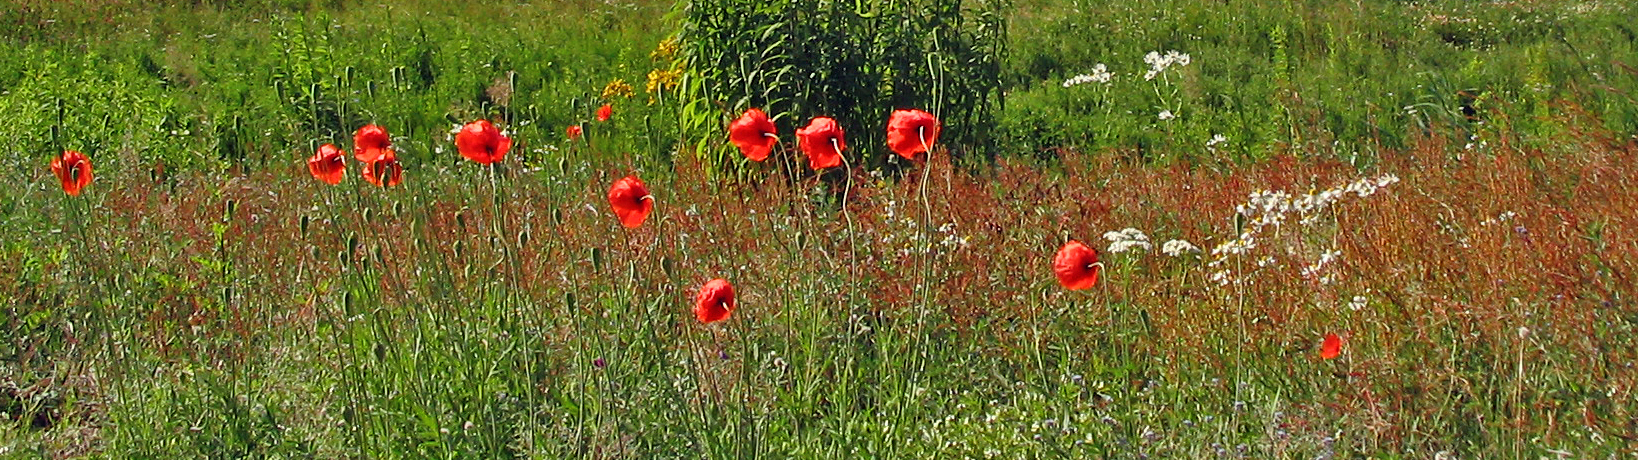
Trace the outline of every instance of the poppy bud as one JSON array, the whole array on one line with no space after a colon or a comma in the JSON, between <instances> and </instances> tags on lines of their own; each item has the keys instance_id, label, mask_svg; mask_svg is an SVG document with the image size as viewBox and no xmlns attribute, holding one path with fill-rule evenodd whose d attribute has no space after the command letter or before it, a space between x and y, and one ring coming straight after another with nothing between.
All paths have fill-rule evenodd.
<instances>
[{"instance_id":1,"label":"poppy bud","mask_svg":"<svg viewBox=\"0 0 1638 460\"><path fill-rule=\"evenodd\" d=\"M299 226L300 232L303 237L307 237L310 218L306 215L302 215L299 221Z\"/></svg>"},{"instance_id":2,"label":"poppy bud","mask_svg":"<svg viewBox=\"0 0 1638 460\"><path fill-rule=\"evenodd\" d=\"M452 245L452 250L453 256L457 259L461 259L463 247L463 243L460 241L455 241Z\"/></svg>"},{"instance_id":3,"label":"poppy bud","mask_svg":"<svg viewBox=\"0 0 1638 460\"><path fill-rule=\"evenodd\" d=\"M232 199L228 199L225 203L224 210L224 220L231 220L236 210L236 201Z\"/></svg>"},{"instance_id":4,"label":"poppy bud","mask_svg":"<svg viewBox=\"0 0 1638 460\"><path fill-rule=\"evenodd\" d=\"M552 212L552 221L555 226L561 226L563 223L563 217L562 213L560 209L554 209Z\"/></svg>"},{"instance_id":5,"label":"poppy bud","mask_svg":"<svg viewBox=\"0 0 1638 460\"><path fill-rule=\"evenodd\" d=\"M575 296L573 292L566 292L565 295L564 300L567 312L572 312L576 311L576 300Z\"/></svg>"},{"instance_id":6,"label":"poppy bud","mask_svg":"<svg viewBox=\"0 0 1638 460\"><path fill-rule=\"evenodd\" d=\"M343 291L342 302L345 311L348 316L352 316L354 302L353 299L353 293L351 290Z\"/></svg>"},{"instance_id":7,"label":"poppy bud","mask_svg":"<svg viewBox=\"0 0 1638 460\"><path fill-rule=\"evenodd\" d=\"M368 223L372 221L372 217L373 213L371 208L364 208L361 213L361 218L363 222Z\"/></svg>"},{"instance_id":8,"label":"poppy bud","mask_svg":"<svg viewBox=\"0 0 1638 460\"><path fill-rule=\"evenodd\" d=\"M233 296L233 290L231 286L227 286L222 289L222 301L224 305L230 303Z\"/></svg>"},{"instance_id":9,"label":"poppy bud","mask_svg":"<svg viewBox=\"0 0 1638 460\"><path fill-rule=\"evenodd\" d=\"M374 260L381 264L385 264L383 248L378 245L373 247L373 256Z\"/></svg>"},{"instance_id":10,"label":"poppy bud","mask_svg":"<svg viewBox=\"0 0 1638 460\"><path fill-rule=\"evenodd\" d=\"M346 238L346 254L347 260L354 260L356 257L358 243L356 234L350 232Z\"/></svg>"},{"instance_id":11,"label":"poppy bud","mask_svg":"<svg viewBox=\"0 0 1638 460\"><path fill-rule=\"evenodd\" d=\"M590 253L592 263L594 271L601 271L602 267L602 252L601 248L593 247Z\"/></svg>"},{"instance_id":12,"label":"poppy bud","mask_svg":"<svg viewBox=\"0 0 1638 460\"><path fill-rule=\"evenodd\" d=\"M467 227L466 217L465 219L466 209L461 210L456 212L454 216L458 226L464 231Z\"/></svg>"},{"instance_id":13,"label":"poppy bud","mask_svg":"<svg viewBox=\"0 0 1638 460\"><path fill-rule=\"evenodd\" d=\"M400 202L394 202L393 207L393 215L396 217L403 215L403 208L401 200Z\"/></svg>"},{"instance_id":14,"label":"poppy bud","mask_svg":"<svg viewBox=\"0 0 1638 460\"><path fill-rule=\"evenodd\" d=\"M531 236L529 230L524 230L518 233L518 247L524 247L529 243Z\"/></svg>"},{"instance_id":15,"label":"poppy bud","mask_svg":"<svg viewBox=\"0 0 1638 460\"><path fill-rule=\"evenodd\" d=\"M668 256L661 258L661 265L662 271L667 278L672 277L674 268L673 264L673 260Z\"/></svg>"}]
</instances>

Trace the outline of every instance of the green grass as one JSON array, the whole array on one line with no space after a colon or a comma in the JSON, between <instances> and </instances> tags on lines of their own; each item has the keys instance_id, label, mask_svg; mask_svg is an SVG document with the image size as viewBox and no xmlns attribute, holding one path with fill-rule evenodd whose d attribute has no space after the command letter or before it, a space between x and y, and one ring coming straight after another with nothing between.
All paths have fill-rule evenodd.
<instances>
[{"instance_id":1,"label":"green grass","mask_svg":"<svg viewBox=\"0 0 1638 460\"><path fill-rule=\"evenodd\" d=\"M1635 125L1638 55L1623 3L1145 2L1112 5L1020 0L1011 6L994 159L952 158L945 151L898 171L857 168L820 177L805 172L788 132L769 164L750 164L729 180L680 145L698 145L685 114L727 120L729 104L646 91L647 75L677 62L655 48L680 29L671 3L585 1L494 4L299 2L126 4L88 0L62 3L10 1L0 14L0 132L17 147L0 158L0 286L0 456L142 458L800 457L947 458L1456 458L1620 457L1633 449L1638 320L1629 279L1638 267ZM360 182L356 162L336 188L311 179L301 164L321 142L350 147L353 129L370 122L386 125L406 166L404 187L377 189ZM495 170L456 156L449 128L475 118L495 118L519 144ZM1103 280L1091 291L1063 291L1049 261L1067 237L1103 250ZM639 175L656 195L656 211L640 229L623 229L607 208L607 187L625 174ZM1297 198L1392 175L1375 193L1333 195L1322 210L1236 213L1254 191L1287 192ZM63 148L87 152L98 175L83 197L65 196L45 164ZM703 326L690 313L696 289L718 276L734 283L739 303L730 320ZM1143 52L1190 52L1193 62L1145 82ZM1152 249L1114 253L1103 233L1133 227L1148 235ZM1100 61L1117 73L1112 84L1060 85ZM1325 333L1347 337L1340 359L1317 357ZM1174 257L1160 250L1173 238L1204 249ZM1257 243L1241 254L1213 250L1244 235ZM603 92L617 78L634 86L631 97ZM563 128L584 122L587 137L569 142ZM605 101L616 106L611 122L592 120ZM853 145L859 156L889 155L881 146Z\"/></svg>"}]
</instances>

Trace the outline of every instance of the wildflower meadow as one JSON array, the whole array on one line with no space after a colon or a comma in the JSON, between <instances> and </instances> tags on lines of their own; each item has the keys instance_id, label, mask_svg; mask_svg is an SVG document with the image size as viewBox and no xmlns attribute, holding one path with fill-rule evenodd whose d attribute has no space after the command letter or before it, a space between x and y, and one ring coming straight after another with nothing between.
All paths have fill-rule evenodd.
<instances>
[{"instance_id":1,"label":"wildflower meadow","mask_svg":"<svg viewBox=\"0 0 1638 460\"><path fill-rule=\"evenodd\" d=\"M472 2L0 0L0 131L12 148L0 156L0 397L0 458L1151 458L1614 459L1638 457L1638 25L1638 6L1620 1L928 0L592 0Z\"/></svg>"}]
</instances>

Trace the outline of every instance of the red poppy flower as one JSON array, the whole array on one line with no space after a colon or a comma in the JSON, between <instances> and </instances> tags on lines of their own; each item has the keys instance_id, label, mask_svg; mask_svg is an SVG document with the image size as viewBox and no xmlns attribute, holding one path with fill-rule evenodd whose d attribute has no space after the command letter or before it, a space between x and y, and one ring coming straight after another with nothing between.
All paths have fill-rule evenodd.
<instances>
[{"instance_id":1,"label":"red poppy flower","mask_svg":"<svg viewBox=\"0 0 1638 460\"><path fill-rule=\"evenodd\" d=\"M487 165L502 160L512 144L512 140L504 135L491 123L487 120L477 120L465 125L456 136L455 140L457 148L461 155L480 164Z\"/></svg>"},{"instance_id":2,"label":"red poppy flower","mask_svg":"<svg viewBox=\"0 0 1638 460\"><path fill-rule=\"evenodd\" d=\"M384 157L392 154L390 137L385 129L379 125L371 124L359 129L355 134L355 156L360 162L371 163L379 161Z\"/></svg>"},{"instance_id":3,"label":"red poppy flower","mask_svg":"<svg viewBox=\"0 0 1638 460\"><path fill-rule=\"evenodd\" d=\"M1341 338L1334 333L1328 333L1325 337L1322 343L1320 353L1321 358L1326 360L1333 359L1339 356L1342 348L1343 342Z\"/></svg>"},{"instance_id":4,"label":"red poppy flower","mask_svg":"<svg viewBox=\"0 0 1638 460\"><path fill-rule=\"evenodd\" d=\"M574 124L576 125L571 125L566 128L566 134L568 139L572 141L577 139L582 136L583 132L583 128L578 124Z\"/></svg>"},{"instance_id":5,"label":"red poppy flower","mask_svg":"<svg viewBox=\"0 0 1638 460\"><path fill-rule=\"evenodd\" d=\"M345 161L341 150L333 144L324 144L319 149L307 162L312 175L316 178L331 185L337 185L345 176Z\"/></svg>"},{"instance_id":6,"label":"red poppy flower","mask_svg":"<svg viewBox=\"0 0 1638 460\"><path fill-rule=\"evenodd\" d=\"M797 130L799 148L805 152L809 160L810 168L817 170L841 165L842 161L841 153L846 147L843 130L834 119L827 117L815 117L808 126Z\"/></svg>"},{"instance_id":7,"label":"red poppy flower","mask_svg":"<svg viewBox=\"0 0 1638 460\"><path fill-rule=\"evenodd\" d=\"M727 319L735 307L735 297L733 288L728 281L719 278L711 280L702 287L697 297L694 312L697 319L701 322L706 324Z\"/></svg>"},{"instance_id":8,"label":"red poppy flower","mask_svg":"<svg viewBox=\"0 0 1638 460\"><path fill-rule=\"evenodd\" d=\"M396 155L389 150L380 161L364 163L363 172L363 178L371 184L382 187L396 186L402 183L402 166L396 159Z\"/></svg>"},{"instance_id":9,"label":"red poppy flower","mask_svg":"<svg viewBox=\"0 0 1638 460\"><path fill-rule=\"evenodd\" d=\"M729 126L730 141L736 145L746 157L754 161L764 161L778 140L776 127L762 110L755 108L751 108Z\"/></svg>"},{"instance_id":10,"label":"red poppy flower","mask_svg":"<svg viewBox=\"0 0 1638 460\"><path fill-rule=\"evenodd\" d=\"M71 196L77 196L93 179L93 171L89 158L80 152L72 150L65 150L49 164L53 172L58 177L65 192Z\"/></svg>"},{"instance_id":11,"label":"red poppy flower","mask_svg":"<svg viewBox=\"0 0 1638 460\"><path fill-rule=\"evenodd\" d=\"M1098 261L1098 254L1096 250L1076 240L1070 240L1059 250L1053 261L1053 270L1064 289L1078 290L1091 288L1097 283L1102 266Z\"/></svg>"},{"instance_id":12,"label":"red poppy flower","mask_svg":"<svg viewBox=\"0 0 1638 460\"><path fill-rule=\"evenodd\" d=\"M890 149L904 158L914 160L917 153L928 151L935 143L940 131L940 125L937 119L931 114L921 110L897 110L892 113L887 131L887 142Z\"/></svg>"},{"instance_id":13,"label":"red poppy flower","mask_svg":"<svg viewBox=\"0 0 1638 460\"><path fill-rule=\"evenodd\" d=\"M609 191L608 196L612 208L622 225L628 228L635 228L640 226L653 209L654 201L645 184L634 176L628 176L615 182Z\"/></svg>"},{"instance_id":14,"label":"red poppy flower","mask_svg":"<svg viewBox=\"0 0 1638 460\"><path fill-rule=\"evenodd\" d=\"M612 114L612 108L611 104L605 104L598 109L597 114L597 120L601 122L606 122L611 118Z\"/></svg>"}]
</instances>

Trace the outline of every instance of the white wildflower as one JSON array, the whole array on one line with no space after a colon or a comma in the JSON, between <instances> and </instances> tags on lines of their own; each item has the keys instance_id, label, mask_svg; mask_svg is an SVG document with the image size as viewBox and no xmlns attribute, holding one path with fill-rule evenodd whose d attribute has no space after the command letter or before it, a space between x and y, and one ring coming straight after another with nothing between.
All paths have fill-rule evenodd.
<instances>
[{"instance_id":1,"label":"white wildflower","mask_svg":"<svg viewBox=\"0 0 1638 460\"><path fill-rule=\"evenodd\" d=\"M1169 68L1173 66L1188 66L1193 59L1188 55L1174 50L1169 50L1163 55L1157 51L1152 51L1146 54L1144 58L1145 63L1150 64L1150 68L1145 74L1145 80L1151 80L1155 77L1163 73Z\"/></svg>"},{"instance_id":2,"label":"white wildflower","mask_svg":"<svg viewBox=\"0 0 1638 460\"><path fill-rule=\"evenodd\" d=\"M1089 83L1108 83L1112 80L1113 76L1104 63L1098 63L1093 68L1091 74L1080 74L1064 81L1061 85L1066 88Z\"/></svg>"},{"instance_id":3,"label":"white wildflower","mask_svg":"<svg viewBox=\"0 0 1638 460\"><path fill-rule=\"evenodd\" d=\"M1114 253L1121 253L1137 249L1145 251L1151 250L1152 246L1147 235L1134 228L1127 228L1122 230L1107 232L1102 236L1111 242L1107 252Z\"/></svg>"},{"instance_id":4,"label":"white wildflower","mask_svg":"<svg viewBox=\"0 0 1638 460\"><path fill-rule=\"evenodd\" d=\"M1101 83L1108 83L1113 79L1113 74L1108 69L1106 65L1102 63L1099 63L1094 66L1092 76L1093 81Z\"/></svg>"},{"instance_id":5,"label":"white wildflower","mask_svg":"<svg viewBox=\"0 0 1638 460\"><path fill-rule=\"evenodd\" d=\"M1224 135L1220 134L1214 134L1210 140L1205 144L1208 149L1213 148L1217 146L1227 142L1228 139Z\"/></svg>"},{"instance_id":6,"label":"white wildflower","mask_svg":"<svg viewBox=\"0 0 1638 460\"><path fill-rule=\"evenodd\" d=\"M1233 240L1224 242L1215 247L1212 252L1213 256L1224 255L1236 255L1243 254L1257 246L1253 237L1250 233L1245 233Z\"/></svg>"},{"instance_id":7,"label":"white wildflower","mask_svg":"<svg viewBox=\"0 0 1638 460\"><path fill-rule=\"evenodd\" d=\"M1174 239L1164 243L1162 247L1162 252L1168 256L1179 257L1189 253L1199 253L1200 249L1186 240Z\"/></svg>"},{"instance_id":8,"label":"white wildflower","mask_svg":"<svg viewBox=\"0 0 1638 460\"><path fill-rule=\"evenodd\" d=\"M1209 278L1209 280L1221 286L1227 285L1231 280L1228 270L1222 270L1213 273Z\"/></svg>"},{"instance_id":9,"label":"white wildflower","mask_svg":"<svg viewBox=\"0 0 1638 460\"><path fill-rule=\"evenodd\" d=\"M1177 117L1169 110L1165 110L1160 112L1158 116L1159 120L1165 121L1170 120Z\"/></svg>"},{"instance_id":10,"label":"white wildflower","mask_svg":"<svg viewBox=\"0 0 1638 460\"><path fill-rule=\"evenodd\" d=\"M1354 311L1358 311L1362 309L1366 306L1368 301L1366 297L1362 296L1354 296L1348 305L1349 309Z\"/></svg>"}]
</instances>

